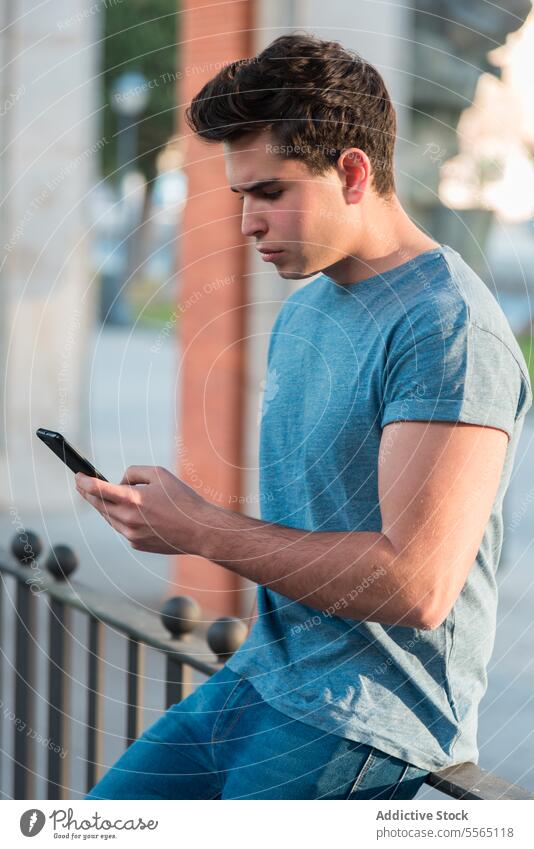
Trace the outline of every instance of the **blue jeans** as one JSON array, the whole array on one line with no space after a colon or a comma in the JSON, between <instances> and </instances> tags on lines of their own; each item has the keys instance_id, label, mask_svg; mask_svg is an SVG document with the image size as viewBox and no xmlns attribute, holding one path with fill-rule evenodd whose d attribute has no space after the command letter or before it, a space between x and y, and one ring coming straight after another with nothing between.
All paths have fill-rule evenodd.
<instances>
[{"instance_id":1,"label":"blue jeans","mask_svg":"<svg viewBox=\"0 0 534 849\"><path fill-rule=\"evenodd\" d=\"M264 702L248 680L224 666L182 701L172 706L132 744L88 794L87 799L409 799L416 795L428 772L370 746L319 730L301 721L292 719Z\"/></svg>"}]
</instances>

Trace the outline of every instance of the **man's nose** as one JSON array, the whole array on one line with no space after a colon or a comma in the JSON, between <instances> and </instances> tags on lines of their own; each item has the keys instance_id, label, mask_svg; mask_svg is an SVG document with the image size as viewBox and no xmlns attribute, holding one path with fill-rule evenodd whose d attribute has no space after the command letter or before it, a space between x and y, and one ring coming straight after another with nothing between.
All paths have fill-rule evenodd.
<instances>
[{"instance_id":1,"label":"man's nose","mask_svg":"<svg viewBox=\"0 0 534 849\"><path fill-rule=\"evenodd\" d=\"M250 237L260 235L265 233L267 228L266 223L262 215L256 212L255 213L244 208L242 215L242 222L241 226L242 234Z\"/></svg>"}]
</instances>

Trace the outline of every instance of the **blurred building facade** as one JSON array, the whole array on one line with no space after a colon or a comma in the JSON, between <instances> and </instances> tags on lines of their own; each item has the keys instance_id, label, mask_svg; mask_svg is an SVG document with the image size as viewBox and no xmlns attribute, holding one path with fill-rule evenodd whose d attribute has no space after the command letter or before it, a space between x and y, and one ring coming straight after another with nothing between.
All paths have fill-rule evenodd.
<instances>
[{"instance_id":1,"label":"blurred building facade","mask_svg":"<svg viewBox=\"0 0 534 849\"><path fill-rule=\"evenodd\" d=\"M505 279L494 281L494 270L488 266L486 251L488 237L493 217L491 211L476 209L450 209L439 201L440 167L458 152L459 142L457 130L461 113L473 103L478 80L483 73L498 74L487 54L503 43L508 34L520 28L532 8L531 0L512 0L504 5L486 3L482 0L466 3L461 0L417 0L410 22L410 47L413 62L409 96L410 143L405 149L402 167L411 176L404 201L415 220L427 228L438 241L453 246L488 284L506 284Z\"/></svg>"},{"instance_id":2,"label":"blurred building facade","mask_svg":"<svg viewBox=\"0 0 534 849\"><path fill-rule=\"evenodd\" d=\"M0 7L0 55L3 66L0 128L2 201L0 217L0 275L2 291L0 326L2 424L0 428L0 507L14 510L63 508L71 499L71 493L57 473L57 461L34 436L36 428L45 426L66 431L77 444L87 448L87 380L89 371L88 338L94 319L94 296L89 277L87 195L95 180L95 159L105 139L97 137L97 105L98 15L89 14L84 0L56 0L52 15L49 4L36 5L30 0L4 0Z\"/></svg>"}]
</instances>

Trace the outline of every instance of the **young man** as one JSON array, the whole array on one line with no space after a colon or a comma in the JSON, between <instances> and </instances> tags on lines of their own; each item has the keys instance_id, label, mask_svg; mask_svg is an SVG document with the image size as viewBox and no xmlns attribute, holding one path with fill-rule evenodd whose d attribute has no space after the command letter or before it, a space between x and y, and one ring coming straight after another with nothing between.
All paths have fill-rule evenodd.
<instances>
[{"instance_id":1,"label":"young man","mask_svg":"<svg viewBox=\"0 0 534 849\"><path fill-rule=\"evenodd\" d=\"M337 43L299 34L280 37L252 61L228 65L196 95L187 114L191 128L208 141L223 142L229 185L243 203L242 231L286 279L314 278L285 300L275 321L269 347L267 396L261 424L260 469L261 521L210 504L164 468L131 467L118 486L78 476L78 489L136 549L164 553L183 551L201 555L258 583L258 618L246 641L221 670L181 703L172 707L129 749L91 792L91 798L413 798L428 772L477 757L477 708L486 687L486 668L494 641L497 602L496 573L502 542L502 504L524 419L533 400L526 365L502 311L488 289L452 248L433 241L410 220L395 194L393 163L396 117L382 78L372 66Z\"/></svg>"}]
</instances>

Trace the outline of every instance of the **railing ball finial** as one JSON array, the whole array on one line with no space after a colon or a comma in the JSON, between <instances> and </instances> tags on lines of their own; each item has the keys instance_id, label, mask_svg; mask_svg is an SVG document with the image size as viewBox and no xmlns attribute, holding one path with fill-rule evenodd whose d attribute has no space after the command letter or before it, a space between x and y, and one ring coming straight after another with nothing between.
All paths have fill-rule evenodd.
<instances>
[{"instance_id":1,"label":"railing ball finial","mask_svg":"<svg viewBox=\"0 0 534 849\"><path fill-rule=\"evenodd\" d=\"M232 655L241 645L245 640L248 632L245 623L241 620L235 617L229 616L225 616L219 618L210 625L207 634L207 641L210 648L217 657L222 662Z\"/></svg>"},{"instance_id":2,"label":"railing ball finial","mask_svg":"<svg viewBox=\"0 0 534 849\"><path fill-rule=\"evenodd\" d=\"M160 614L163 625L172 636L180 638L194 630L201 617L201 610L199 605L194 598L186 596L176 596L170 598L165 601L161 609Z\"/></svg>"},{"instance_id":3,"label":"railing ball finial","mask_svg":"<svg viewBox=\"0 0 534 849\"><path fill-rule=\"evenodd\" d=\"M69 545L59 544L51 548L45 563L45 567L57 580L65 580L75 571L79 563L78 557Z\"/></svg>"},{"instance_id":4,"label":"railing ball finial","mask_svg":"<svg viewBox=\"0 0 534 849\"><path fill-rule=\"evenodd\" d=\"M35 532L21 528L17 532L13 538L11 546L11 552L21 565L27 565L38 559L43 550L43 544L39 536Z\"/></svg>"}]
</instances>

